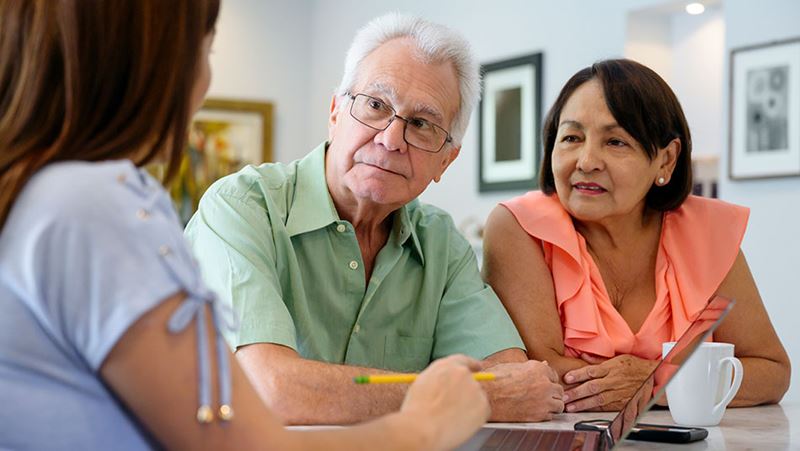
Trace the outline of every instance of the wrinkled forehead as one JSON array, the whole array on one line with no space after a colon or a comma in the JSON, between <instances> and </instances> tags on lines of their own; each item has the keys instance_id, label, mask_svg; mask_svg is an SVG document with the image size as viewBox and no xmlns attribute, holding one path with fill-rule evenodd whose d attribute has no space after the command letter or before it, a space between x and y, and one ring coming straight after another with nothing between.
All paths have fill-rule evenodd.
<instances>
[{"instance_id":1,"label":"wrinkled forehead","mask_svg":"<svg viewBox=\"0 0 800 451\"><path fill-rule=\"evenodd\" d=\"M394 40L381 45L361 61L356 82L353 91L379 97L393 106L401 115L405 112L423 113L439 118L442 124L453 120L460 104L458 80L453 64L449 62L437 62L422 58L414 45L409 40Z\"/></svg>"}]
</instances>

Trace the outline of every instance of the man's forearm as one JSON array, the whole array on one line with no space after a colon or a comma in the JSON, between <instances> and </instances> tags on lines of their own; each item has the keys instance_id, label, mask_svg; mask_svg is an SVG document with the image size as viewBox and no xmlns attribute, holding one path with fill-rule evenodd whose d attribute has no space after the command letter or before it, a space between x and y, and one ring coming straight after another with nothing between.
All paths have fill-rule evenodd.
<instances>
[{"instance_id":1,"label":"man's forearm","mask_svg":"<svg viewBox=\"0 0 800 451\"><path fill-rule=\"evenodd\" d=\"M400 409L407 386L401 384L381 385L357 385L352 380L357 375L386 373L386 371L363 367L332 364L281 355L255 360L251 358L239 359L257 391L266 404L289 424L350 424L373 418Z\"/></svg>"}]
</instances>

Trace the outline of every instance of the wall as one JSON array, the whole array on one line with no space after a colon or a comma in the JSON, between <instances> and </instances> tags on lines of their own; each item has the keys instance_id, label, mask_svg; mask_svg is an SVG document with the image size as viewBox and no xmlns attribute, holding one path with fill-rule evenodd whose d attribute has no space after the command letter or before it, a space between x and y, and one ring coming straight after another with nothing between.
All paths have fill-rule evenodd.
<instances>
[{"instance_id":1,"label":"wall","mask_svg":"<svg viewBox=\"0 0 800 451\"><path fill-rule=\"evenodd\" d=\"M208 96L274 102L273 157L279 161L291 161L307 147L306 142L298 143L298 138L305 138L308 125L306 112L309 101L308 87L312 76L307 63L310 54L311 34L308 28L312 3L305 1L283 0L231 0L221 2L221 8L211 61L214 72Z\"/></svg>"},{"instance_id":2,"label":"wall","mask_svg":"<svg viewBox=\"0 0 800 451\"><path fill-rule=\"evenodd\" d=\"M793 384L786 399L800 400L800 329L797 325L800 314L800 295L797 288L797 282L800 271L798 260L800 253L800 240L798 233L800 214L800 177L770 180L732 181L727 178L727 153L723 151L721 163L723 174L720 188L722 198L751 208L750 224L743 244L743 249L773 322L793 361ZM746 0L727 0L724 8L725 32L725 44L724 67L728 68L730 49L783 39L800 37L800 2L793 0L764 0L757 2ZM727 149L728 135L728 94L729 74L726 68L724 75L725 94L722 103L723 117L720 138Z\"/></svg>"}]
</instances>

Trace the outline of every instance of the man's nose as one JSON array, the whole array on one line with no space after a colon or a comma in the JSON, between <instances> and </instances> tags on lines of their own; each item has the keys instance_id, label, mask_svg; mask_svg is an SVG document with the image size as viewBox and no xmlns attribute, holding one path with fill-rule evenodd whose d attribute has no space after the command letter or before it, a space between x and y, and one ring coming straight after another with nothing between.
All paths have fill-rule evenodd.
<instances>
[{"instance_id":1,"label":"man's nose","mask_svg":"<svg viewBox=\"0 0 800 451\"><path fill-rule=\"evenodd\" d=\"M384 146L387 150L394 151L407 151L407 145L404 136L406 124L406 121L402 118L395 116L395 117L386 129L380 132L376 136L376 141Z\"/></svg>"}]
</instances>

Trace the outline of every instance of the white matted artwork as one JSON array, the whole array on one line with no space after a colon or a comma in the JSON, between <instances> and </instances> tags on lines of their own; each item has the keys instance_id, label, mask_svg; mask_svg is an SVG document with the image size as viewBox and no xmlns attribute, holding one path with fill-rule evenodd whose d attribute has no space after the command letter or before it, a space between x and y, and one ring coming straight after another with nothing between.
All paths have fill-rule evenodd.
<instances>
[{"instance_id":1,"label":"white matted artwork","mask_svg":"<svg viewBox=\"0 0 800 451\"><path fill-rule=\"evenodd\" d=\"M800 38L774 43L732 50L730 62L730 115L729 172L731 179L747 179L794 176L800 176Z\"/></svg>"},{"instance_id":2,"label":"white matted artwork","mask_svg":"<svg viewBox=\"0 0 800 451\"><path fill-rule=\"evenodd\" d=\"M479 113L479 141L480 145L479 160L479 186L481 192L501 190L524 189L532 189L536 187L540 157L541 89L542 57L541 53L529 55L483 66L483 92Z\"/></svg>"}]
</instances>

